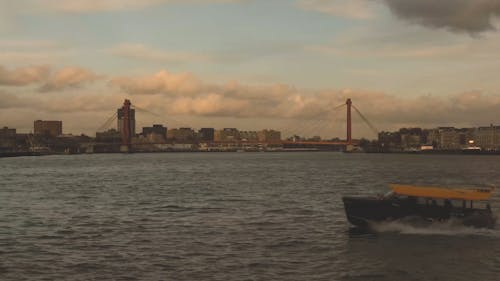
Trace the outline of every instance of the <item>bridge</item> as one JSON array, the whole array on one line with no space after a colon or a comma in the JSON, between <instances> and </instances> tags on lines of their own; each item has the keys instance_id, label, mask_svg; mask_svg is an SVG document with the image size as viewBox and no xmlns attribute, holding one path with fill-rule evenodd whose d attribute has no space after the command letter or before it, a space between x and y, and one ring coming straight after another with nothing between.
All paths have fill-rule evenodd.
<instances>
[{"instance_id":1,"label":"bridge","mask_svg":"<svg viewBox=\"0 0 500 281\"><path fill-rule=\"evenodd\" d=\"M279 146L292 149L329 147L345 151L350 150L360 142L352 137L352 113L353 109L375 134L378 134L378 131L353 103L349 97L346 102L334 107L334 111L346 107L346 139L333 141L317 140L310 140L297 139L261 142L254 140L217 141L213 140L207 143L208 146L221 147L232 145L241 147L246 146L257 146L264 145L274 147ZM97 131L101 132L105 129L110 127L118 119L118 125L121 138L120 147L120 152L131 152L145 146L158 145L165 145L165 142L157 143L150 142L146 143L142 143L132 142L135 124L135 110L137 110L158 116L158 114L152 112L133 105L130 100L126 99L123 104ZM105 143L92 143L96 146L103 145L110 145Z\"/></svg>"}]
</instances>

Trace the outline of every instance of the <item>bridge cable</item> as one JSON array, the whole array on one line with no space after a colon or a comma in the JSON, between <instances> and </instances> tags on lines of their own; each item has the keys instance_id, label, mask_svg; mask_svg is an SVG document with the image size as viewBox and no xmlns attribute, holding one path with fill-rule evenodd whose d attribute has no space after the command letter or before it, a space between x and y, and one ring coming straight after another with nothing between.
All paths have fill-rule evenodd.
<instances>
[{"instance_id":1,"label":"bridge cable","mask_svg":"<svg viewBox=\"0 0 500 281\"><path fill-rule=\"evenodd\" d=\"M107 119L96 131L99 132L103 132L105 130L116 120L117 116L117 112L115 112L112 116Z\"/></svg>"},{"instance_id":2,"label":"bridge cable","mask_svg":"<svg viewBox=\"0 0 500 281\"><path fill-rule=\"evenodd\" d=\"M131 107L141 112L149 113L150 114L154 116L164 118L163 116L159 114L154 112L137 106L138 105L133 104ZM181 127L187 127L191 128L191 127L183 122L182 122L171 116L169 116L169 119L173 120L174 122L172 123L177 124ZM169 124L169 122L167 121L167 127ZM165 121L166 121L166 120L162 120Z\"/></svg>"},{"instance_id":3,"label":"bridge cable","mask_svg":"<svg viewBox=\"0 0 500 281\"><path fill-rule=\"evenodd\" d=\"M356 106L352 105L352 106L362 119L369 127L375 134L377 137L379 132L377 129L359 110Z\"/></svg>"},{"instance_id":4,"label":"bridge cable","mask_svg":"<svg viewBox=\"0 0 500 281\"><path fill-rule=\"evenodd\" d=\"M318 135L316 131L316 135L314 130L318 128L321 124L318 123L329 121L328 119L312 120L304 120L293 118L289 121L282 125L282 129L291 137L295 135L306 138L311 136ZM335 113L339 112L337 109L347 105L344 103L342 103L332 109ZM333 124L332 127L333 129Z\"/></svg>"}]
</instances>

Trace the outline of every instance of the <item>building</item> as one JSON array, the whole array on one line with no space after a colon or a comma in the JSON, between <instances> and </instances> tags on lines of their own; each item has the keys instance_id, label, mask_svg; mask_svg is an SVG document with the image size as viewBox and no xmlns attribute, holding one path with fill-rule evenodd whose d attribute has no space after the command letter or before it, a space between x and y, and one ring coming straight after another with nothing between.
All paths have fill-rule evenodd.
<instances>
[{"instance_id":1,"label":"building","mask_svg":"<svg viewBox=\"0 0 500 281\"><path fill-rule=\"evenodd\" d=\"M257 131L240 131L239 134L241 141L255 142L259 140Z\"/></svg>"},{"instance_id":2,"label":"building","mask_svg":"<svg viewBox=\"0 0 500 281\"><path fill-rule=\"evenodd\" d=\"M454 128L455 127L439 127L434 129L429 130L426 143L433 146L435 149L446 150L457 150L463 148L465 145L465 141L467 130Z\"/></svg>"},{"instance_id":3,"label":"building","mask_svg":"<svg viewBox=\"0 0 500 281\"><path fill-rule=\"evenodd\" d=\"M491 125L487 127L479 127L474 130L473 137L474 145L480 147L484 150L500 150L500 126Z\"/></svg>"},{"instance_id":4,"label":"building","mask_svg":"<svg viewBox=\"0 0 500 281\"><path fill-rule=\"evenodd\" d=\"M190 128L176 128L174 129L169 129L167 133L167 139L176 142L192 143L192 142L196 141L196 135L194 130Z\"/></svg>"},{"instance_id":5,"label":"building","mask_svg":"<svg viewBox=\"0 0 500 281\"><path fill-rule=\"evenodd\" d=\"M5 127L3 127L0 131L0 151L11 150L13 150L16 146L16 129Z\"/></svg>"},{"instance_id":6,"label":"building","mask_svg":"<svg viewBox=\"0 0 500 281\"><path fill-rule=\"evenodd\" d=\"M281 141L281 133L280 131L270 130L265 129L258 132L258 140L261 142L277 142Z\"/></svg>"},{"instance_id":7,"label":"building","mask_svg":"<svg viewBox=\"0 0 500 281\"><path fill-rule=\"evenodd\" d=\"M240 140L240 136L239 131L235 128L223 128L225 129L215 131L214 136L214 140L218 142L231 142L238 141Z\"/></svg>"},{"instance_id":8,"label":"building","mask_svg":"<svg viewBox=\"0 0 500 281\"><path fill-rule=\"evenodd\" d=\"M122 138L121 133L114 129L110 129L110 130L103 132L97 132L96 135L96 142L109 143L120 143L122 142Z\"/></svg>"},{"instance_id":9,"label":"building","mask_svg":"<svg viewBox=\"0 0 500 281\"><path fill-rule=\"evenodd\" d=\"M130 122L131 136L134 136L136 133L136 126L135 113L135 109L130 109L130 114L129 118ZM117 131L121 133L122 132L123 124L123 110L122 108L118 108L117 111Z\"/></svg>"},{"instance_id":10,"label":"building","mask_svg":"<svg viewBox=\"0 0 500 281\"><path fill-rule=\"evenodd\" d=\"M419 149L426 141L426 136L421 128L400 128L399 133L401 141L401 148L404 150Z\"/></svg>"},{"instance_id":11,"label":"building","mask_svg":"<svg viewBox=\"0 0 500 281\"><path fill-rule=\"evenodd\" d=\"M12 128L4 127L1 129L0 130L0 138L15 138L16 134L16 129Z\"/></svg>"},{"instance_id":12,"label":"building","mask_svg":"<svg viewBox=\"0 0 500 281\"><path fill-rule=\"evenodd\" d=\"M55 137L62 134L62 121L49 121L37 120L35 121L34 122L34 134L37 135L41 135Z\"/></svg>"},{"instance_id":13,"label":"building","mask_svg":"<svg viewBox=\"0 0 500 281\"><path fill-rule=\"evenodd\" d=\"M203 142L210 142L214 141L215 129L213 128L201 128L198 132L198 139Z\"/></svg>"},{"instance_id":14,"label":"building","mask_svg":"<svg viewBox=\"0 0 500 281\"><path fill-rule=\"evenodd\" d=\"M142 135L146 137L149 135L153 134L161 136L165 139L167 138L167 128L160 124L155 124L151 127L143 127L142 130Z\"/></svg>"},{"instance_id":15,"label":"building","mask_svg":"<svg viewBox=\"0 0 500 281\"><path fill-rule=\"evenodd\" d=\"M399 131L397 132L387 132L383 131L378 134L378 141L381 151L397 151L401 149L401 135Z\"/></svg>"}]
</instances>

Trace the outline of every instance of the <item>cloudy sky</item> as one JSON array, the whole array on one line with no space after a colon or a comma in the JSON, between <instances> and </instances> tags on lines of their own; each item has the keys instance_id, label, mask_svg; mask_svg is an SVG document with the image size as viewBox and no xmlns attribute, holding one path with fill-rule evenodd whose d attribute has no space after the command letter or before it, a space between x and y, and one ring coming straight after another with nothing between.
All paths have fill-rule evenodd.
<instances>
[{"instance_id":1,"label":"cloudy sky","mask_svg":"<svg viewBox=\"0 0 500 281\"><path fill-rule=\"evenodd\" d=\"M93 135L127 97L139 108L136 118L139 126L161 123L171 127L236 127L246 130L277 128L288 134L316 135L345 137L345 108L335 108L350 96L358 109L380 130L393 130L403 126L471 126L499 124L500 94L499 72L500 68L500 36L499 27L500 1L496 0L270 0L16 0L0 0L0 126L16 127L19 132L30 132L35 119L63 120L64 133ZM354 137L374 137L374 133L355 115Z\"/></svg>"}]
</instances>

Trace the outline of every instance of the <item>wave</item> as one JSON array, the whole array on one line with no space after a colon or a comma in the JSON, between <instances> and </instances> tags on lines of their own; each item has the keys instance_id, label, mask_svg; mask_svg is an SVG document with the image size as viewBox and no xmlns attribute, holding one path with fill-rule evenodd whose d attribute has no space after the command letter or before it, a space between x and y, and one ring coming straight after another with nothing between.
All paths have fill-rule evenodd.
<instances>
[{"instance_id":1,"label":"wave","mask_svg":"<svg viewBox=\"0 0 500 281\"><path fill-rule=\"evenodd\" d=\"M463 225L460 220L453 220L453 219L442 222L438 221L430 222L414 219L404 219L387 222L371 222L371 229L377 233L394 233L420 235L436 235L459 236L484 236L500 238L500 229L496 228L492 229L484 228L476 228Z\"/></svg>"}]
</instances>

